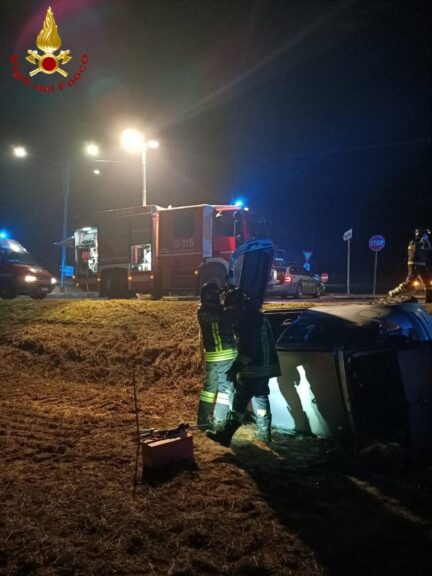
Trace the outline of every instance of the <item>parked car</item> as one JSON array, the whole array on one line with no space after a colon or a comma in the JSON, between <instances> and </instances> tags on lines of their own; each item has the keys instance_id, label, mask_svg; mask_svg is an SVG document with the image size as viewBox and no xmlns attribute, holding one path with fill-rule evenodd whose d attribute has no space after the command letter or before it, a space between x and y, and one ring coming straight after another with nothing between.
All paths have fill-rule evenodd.
<instances>
[{"instance_id":1,"label":"parked car","mask_svg":"<svg viewBox=\"0 0 432 576\"><path fill-rule=\"evenodd\" d=\"M54 288L57 280L46 270L40 266L28 251L18 242L12 239L0 239L0 298L8 299L12 299L19 295L28 295L34 299L44 299Z\"/></svg>"},{"instance_id":2,"label":"parked car","mask_svg":"<svg viewBox=\"0 0 432 576\"><path fill-rule=\"evenodd\" d=\"M318 298L325 289L319 275L309 273L304 267L296 263L288 263L280 264L275 258L266 290L266 297L278 296L284 298L291 296L296 298L300 298L307 295Z\"/></svg>"}]
</instances>

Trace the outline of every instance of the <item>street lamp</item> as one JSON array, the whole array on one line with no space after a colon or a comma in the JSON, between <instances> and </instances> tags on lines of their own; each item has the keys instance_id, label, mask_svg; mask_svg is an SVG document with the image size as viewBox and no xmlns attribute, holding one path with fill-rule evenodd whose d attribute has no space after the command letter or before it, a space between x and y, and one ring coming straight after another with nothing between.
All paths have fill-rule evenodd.
<instances>
[{"instance_id":1,"label":"street lamp","mask_svg":"<svg viewBox=\"0 0 432 576\"><path fill-rule=\"evenodd\" d=\"M21 146L15 146L13 149L14 156L18 158L23 158L27 156L27 151L25 147Z\"/></svg>"},{"instance_id":2,"label":"street lamp","mask_svg":"<svg viewBox=\"0 0 432 576\"><path fill-rule=\"evenodd\" d=\"M147 171L147 149L157 149L159 146L159 142L155 140L145 140L144 135L136 129L125 129L121 135L121 143L123 148L130 153L137 153L141 152L142 180L142 205L147 206L147 191L146 187Z\"/></svg>"},{"instance_id":3,"label":"street lamp","mask_svg":"<svg viewBox=\"0 0 432 576\"><path fill-rule=\"evenodd\" d=\"M97 144L93 143L87 143L85 147L85 151L87 155L92 156L98 156L99 152L99 147Z\"/></svg>"}]
</instances>

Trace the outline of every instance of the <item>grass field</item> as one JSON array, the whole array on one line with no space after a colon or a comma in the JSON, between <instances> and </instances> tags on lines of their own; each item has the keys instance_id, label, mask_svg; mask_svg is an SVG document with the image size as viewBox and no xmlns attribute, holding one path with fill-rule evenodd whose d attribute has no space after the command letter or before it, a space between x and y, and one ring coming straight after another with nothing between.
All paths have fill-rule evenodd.
<instances>
[{"instance_id":1,"label":"grass field","mask_svg":"<svg viewBox=\"0 0 432 576\"><path fill-rule=\"evenodd\" d=\"M109 301L37 301L0 302L0 575L44 575L265 576L344 574L356 575L427 575L432 567L431 492L431 470L393 470L389 472L370 471L323 439L277 435L272 450L253 441L253 425L242 427L230 451L214 444L198 431L194 434L195 464L156 477L144 477L134 496L135 422L131 373L134 364L137 377L141 427L164 427L194 421L203 374L199 346L195 302Z\"/></svg>"}]
</instances>

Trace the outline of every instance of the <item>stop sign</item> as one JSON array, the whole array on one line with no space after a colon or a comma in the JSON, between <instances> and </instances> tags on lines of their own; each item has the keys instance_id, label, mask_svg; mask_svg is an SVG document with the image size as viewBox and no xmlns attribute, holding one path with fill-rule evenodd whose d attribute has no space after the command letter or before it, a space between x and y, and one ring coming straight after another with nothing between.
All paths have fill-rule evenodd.
<instances>
[{"instance_id":1,"label":"stop sign","mask_svg":"<svg viewBox=\"0 0 432 576\"><path fill-rule=\"evenodd\" d=\"M383 236L379 235L373 235L369 240L369 249L375 252L377 252L381 250L385 247L385 240Z\"/></svg>"},{"instance_id":2,"label":"stop sign","mask_svg":"<svg viewBox=\"0 0 432 576\"><path fill-rule=\"evenodd\" d=\"M328 281L329 277L327 273L322 273L320 276L321 282L326 283Z\"/></svg>"}]
</instances>

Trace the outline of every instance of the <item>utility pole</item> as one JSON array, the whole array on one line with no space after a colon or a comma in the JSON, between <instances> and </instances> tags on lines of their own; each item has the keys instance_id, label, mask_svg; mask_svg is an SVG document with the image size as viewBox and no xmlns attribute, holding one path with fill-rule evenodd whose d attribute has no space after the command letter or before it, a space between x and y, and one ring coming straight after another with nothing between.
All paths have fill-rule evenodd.
<instances>
[{"instance_id":1,"label":"utility pole","mask_svg":"<svg viewBox=\"0 0 432 576\"><path fill-rule=\"evenodd\" d=\"M68 205L70 190L70 164L69 160L65 160L63 171L63 216L62 237L63 243L62 242L61 260L61 277L60 288L63 293L65 289L65 272L67 253L66 241L67 237L68 223Z\"/></svg>"}]
</instances>

